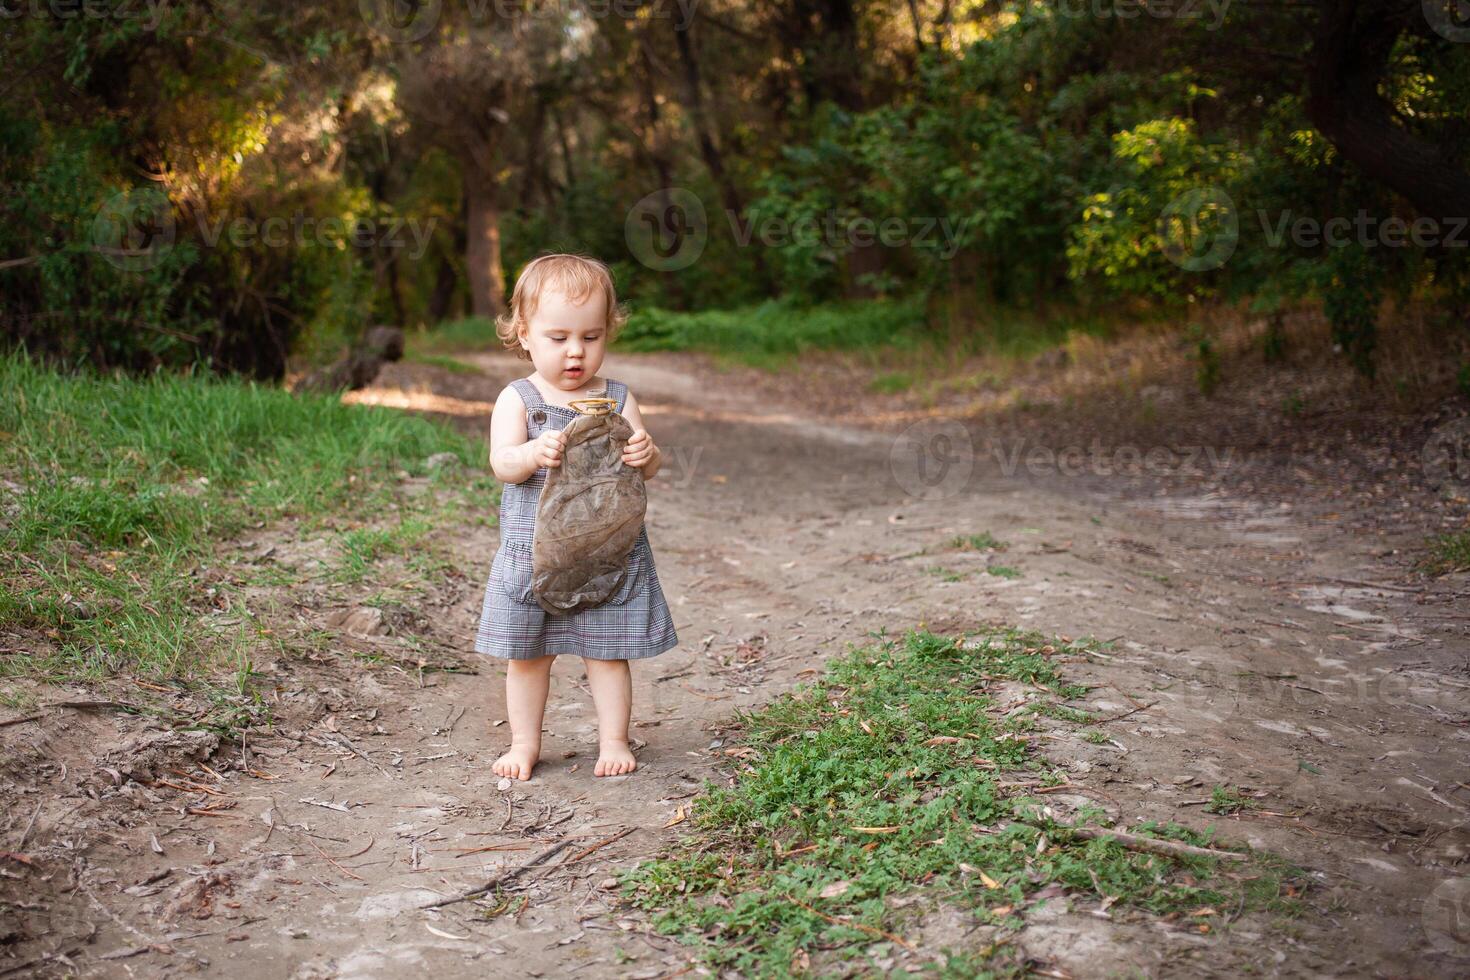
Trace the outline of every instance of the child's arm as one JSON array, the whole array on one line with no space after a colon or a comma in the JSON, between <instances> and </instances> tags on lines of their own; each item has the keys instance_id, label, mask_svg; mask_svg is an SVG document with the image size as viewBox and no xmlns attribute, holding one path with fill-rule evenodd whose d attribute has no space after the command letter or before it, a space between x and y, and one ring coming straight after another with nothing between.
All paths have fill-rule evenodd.
<instances>
[{"instance_id":1,"label":"child's arm","mask_svg":"<svg viewBox=\"0 0 1470 980\"><path fill-rule=\"evenodd\" d=\"M640 468L645 481L651 479L659 470L662 460L661 450L655 444L645 428L636 400L631 392L627 394L622 415L634 431L625 448L622 459L628 465Z\"/></svg>"},{"instance_id":2,"label":"child's arm","mask_svg":"<svg viewBox=\"0 0 1470 980\"><path fill-rule=\"evenodd\" d=\"M506 386L500 394L492 413L490 459L491 467L497 479L506 484L520 483L531 477L540 466L559 467L566 437L559 431L549 430L535 440L527 440L528 433L525 404L512 386Z\"/></svg>"}]
</instances>

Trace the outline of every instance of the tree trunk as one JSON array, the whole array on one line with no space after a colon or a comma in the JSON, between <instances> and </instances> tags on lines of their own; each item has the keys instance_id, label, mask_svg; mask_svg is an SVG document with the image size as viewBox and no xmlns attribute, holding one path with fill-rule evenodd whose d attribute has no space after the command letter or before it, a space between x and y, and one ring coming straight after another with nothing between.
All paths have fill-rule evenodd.
<instances>
[{"instance_id":1,"label":"tree trunk","mask_svg":"<svg viewBox=\"0 0 1470 980\"><path fill-rule=\"evenodd\" d=\"M1321 4L1309 78L1308 117L1349 162L1410 201L1421 215L1442 221L1470 216L1470 175L1459 162L1396 121L1393 109L1377 91L1393 47L1403 30L1402 11L1389 10L1370 0L1326 0Z\"/></svg>"},{"instance_id":2,"label":"tree trunk","mask_svg":"<svg viewBox=\"0 0 1470 980\"><path fill-rule=\"evenodd\" d=\"M500 212L495 186L485 177L468 170L465 177L468 209L467 220L466 261L473 316L494 317L505 311L505 285L502 271L499 220Z\"/></svg>"},{"instance_id":3,"label":"tree trunk","mask_svg":"<svg viewBox=\"0 0 1470 980\"><path fill-rule=\"evenodd\" d=\"M715 140L712 125L704 104L698 61L690 35L692 28L681 30L676 24L673 31L682 63L685 98L702 157L720 191L723 205L731 221L738 226L741 241L750 241L750 236L743 200L733 180L725 169L721 152ZM757 277L769 289L771 284L761 250L757 247L752 253Z\"/></svg>"}]
</instances>

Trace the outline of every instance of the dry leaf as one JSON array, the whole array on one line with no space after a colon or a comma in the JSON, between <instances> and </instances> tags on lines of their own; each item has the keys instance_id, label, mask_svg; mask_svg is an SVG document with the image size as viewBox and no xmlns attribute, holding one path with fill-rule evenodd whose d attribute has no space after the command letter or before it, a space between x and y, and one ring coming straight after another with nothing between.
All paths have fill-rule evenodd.
<instances>
[{"instance_id":1,"label":"dry leaf","mask_svg":"<svg viewBox=\"0 0 1470 980\"><path fill-rule=\"evenodd\" d=\"M832 883L823 888L819 894L821 898L828 899L837 897L845 893L850 887L850 881L844 880Z\"/></svg>"},{"instance_id":2,"label":"dry leaf","mask_svg":"<svg viewBox=\"0 0 1470 980\"><path fill-rule=\"evenodd\" d=\"M870 827L856 826L851 828L853 831L862 833L885 834L896 833L900 828L896 826L876 827Z\"/></svg>"},{"instance_id":3,"label":"dry leaf","mask_svg":"<svg viewBox=\"0 0 1470 980\"><path fill-rule=\"evenodd\" d=\"M685 808L680 806L674 815L663 827L667 829L676 825L684 821L687 815Z\"/></svg>"},{"instance_id":4,"label":"dry leaf","mask_svg":"<svg viewBox=\"0 0 1470 980\"><path fill-rule=\"evenodd\" d=\"M433 934L442 938L453 940L466 940L470 938L468 935L464 936L455 935L445 931L436 928L432 925L425 923L426 929Z\"/></svg>"},{"instance_id":5,"label":"dry leaf","mask_svg":"<svg viewBox=\"0 0 1470 980\"><path fill-rule=\"evenodd\" d=\"M987 889L994 890L998 889L1001 887L1000 883L995 880L982 871L981 870L980 875L982 882Z\"/></svg>"},{"instance_id":6,"label":"dry leaf","mask_svg":"<svg viewBox=\"0 0 1470 980\"><path fill-rule=\"evenodd\" d=\"M951 736L936 736L927 740L922 744L927 747L934 747L943 744L958 744L964 742L963 738Z\"/></svg>"}]
</instances>

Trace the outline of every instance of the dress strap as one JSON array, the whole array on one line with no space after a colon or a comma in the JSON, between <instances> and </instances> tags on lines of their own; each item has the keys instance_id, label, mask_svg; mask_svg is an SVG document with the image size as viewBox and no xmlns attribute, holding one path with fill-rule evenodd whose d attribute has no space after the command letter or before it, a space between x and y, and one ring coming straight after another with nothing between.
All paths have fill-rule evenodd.
<instances>
[{"instance_id":1,"label":"dress strap","mask_svg":"<svg viewBox=\"0 0 1470 980\"><path fill-rule=\"evenodd\" d=\"M545 402L536 386L526 378L521 378L513 380L511 384L520 395L527 409L545 406Z\"/></svg>"},{"instance_id":2,"label":"dress strap","mask_svg":"<svg viewBox=\"0 0 1470 980\"><path fill-rule=\"evenodd\" d=\"M607 397L615 398L617 402L614 410L621 415L625 407L628 390L627 385L620 381L609 379L606 383L606 389Z\"/></svg>"}]
</instances>

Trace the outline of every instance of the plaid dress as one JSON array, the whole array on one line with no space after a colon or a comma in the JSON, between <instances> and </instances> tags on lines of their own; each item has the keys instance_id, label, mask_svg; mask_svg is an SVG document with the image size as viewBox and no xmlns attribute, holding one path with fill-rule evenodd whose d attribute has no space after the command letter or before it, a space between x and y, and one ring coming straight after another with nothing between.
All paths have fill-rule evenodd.
<instances>
[{"instance_id":1,"label":"plaid dress","mask_svg":"<svg viewBox=\"0 0 1470 980\"><path fill-rule=\"evenodd\" d=\"M572 654L592 659L614 660L652 657L678 645L678 637L658 579L645 526L628 557L628 573L619 589L603 604L568 614L551 614L542 609L532 593L533 542L538 501L548 473L543 466L521 484L504 484L500 512L501 543L492 561L474 646L477 652L506 659L529 659L551 654ZM547 430L561 430L579 414L573 409L547 404L534 384L525 378L511 383L526 404L528 439L535 439ZM616 399L616 412L624 409L628 387L621 382L608 379L606 397Z\"/></svg>"}]
</instances>

